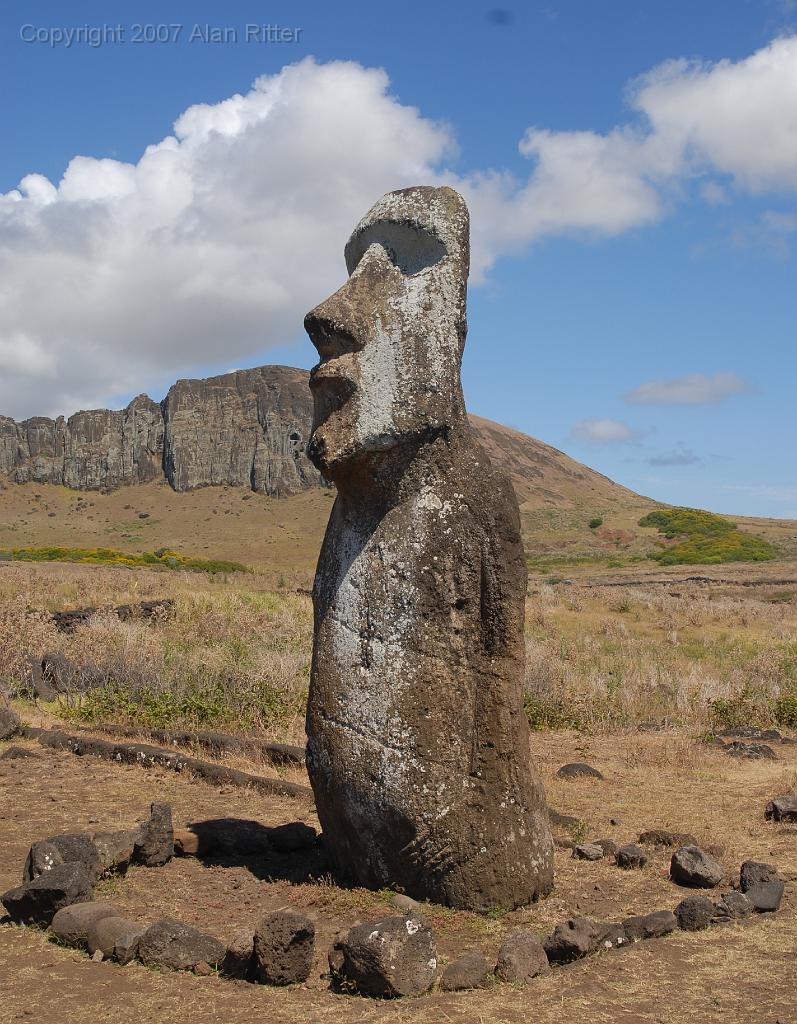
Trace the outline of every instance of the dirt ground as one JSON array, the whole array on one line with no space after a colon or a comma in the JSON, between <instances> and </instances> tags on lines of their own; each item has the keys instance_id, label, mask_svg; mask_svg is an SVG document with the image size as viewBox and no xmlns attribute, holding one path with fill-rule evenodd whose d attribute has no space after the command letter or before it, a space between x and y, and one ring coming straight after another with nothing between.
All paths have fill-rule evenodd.
<instances>
[{"instance_id":1,"label":"dirt ground","mask_svg":"<svg viewBox=\"0 0 797 1024\"><path fill-rule=\"evenodd\" d=\"M39 929L0 925L0 1021L73 1022L235 1024L259 1017L273 1021L515 1022L533 1020L542 1024L582 1019L615 1024L701 1022L793 1024L797 1018L797 826L764 822L763 810L767 800L797 785L797 745L776 744L776 761L737 761L680 733L628 733L588 738L571 732L534 735L534 752L553 808L583 820L572 839L609 837L626 843L653 826L694 833L728 868L726 890L737 876L742 859L774 861L789 881L780 913L697 933L678 933L557 969L523 989L499 984L482 991L383 1002L330 993L325 977L326 953L336 931L394 912L389 894L337 888L325 872L322 854L214 859L180 858L160 869L132 868L125 877L101 882L96 893L143 922L170 915L226 939L270 910L300 907L317 922L317 965L306 985L280 989L109 963L94 963L78 951L57 946ZM23 742L37 757L0 761L0 889L18 885L27 848L35 840L58 832L120 828L144 816L155 798L172 802L176 827L212 819L253 819L269 826L299 820L317 825L311 803L225 787L220 789L168 771L110 764ZM668 880L668 852L654 851L644 871L622 871L606 860L594 863L573 860L568 849L556 850L556 889L550 898L533 908L493 917L428 907L443 961L476 946L493 957L504 933L520 925L547 935L556 923L576 913L608 921L676 905L685 893ZM604 772L605 779L559 780L554 773L562 763L584 759ZM236 761L236 765L263 774L264 766Z\"/></svg>"}]
</instances>

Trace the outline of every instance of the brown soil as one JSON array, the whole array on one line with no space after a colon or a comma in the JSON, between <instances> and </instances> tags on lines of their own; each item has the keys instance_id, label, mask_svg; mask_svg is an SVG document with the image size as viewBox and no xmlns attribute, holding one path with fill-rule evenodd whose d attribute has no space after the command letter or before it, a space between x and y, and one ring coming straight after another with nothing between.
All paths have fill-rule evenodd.
<instances>
[{"instance_id":1,"label":"brown soil","mask_svg":"<svg viewBox=\"0 0 797 1024\"><path fill-rule=\"evenodd\" d=\"M143 922L171 915L226 939L267 912L284 907L301 907L315 919L319 936L317 966L307 984L282 990L230 981L91 962L82 953L53 945L42 931L10 925L0 926L0 1020L85 1023L105 1022L248 1022L260 1015L274 1021L367 1021L558 1022L585 1018L597 1022L792 1022L797 1016L797 827L764 822L765 801L797 783L797 746L776 745L779 761L739 762L678 734L627 734L595 738L553 732L533 738L552 807L585 820L574 838L610 837L626 843L653 826L694 833L726 865L731 882L743 858L775 861L788 880L783 907L778 914L694 934L680 933L560 969L522 989L498 984L481 993L441 994L387 1004L331 993L324 978L325 954L336 930L392 912L389 895L337 888L325 875L318 855L210 861L184 857L160 869L133 868L125 878L101 882L97 893ZM152 799L172 801L176 826L221 817L257 820L270 826L298 819L316 825L312 806L305 802L210 785L162 770L110 764L24 743L38 758L0 761L0 888L17 885L29 843L56 832L119 828L144 815ZM556 892L541 905L494 919L429 907L443 959L477 946L493 957L506 930L522 925L543 934L573 913L609 920L676 905L685 893L667 879L667 852L656 851L645 871L624 872L610 864L573 861L568 850L558 849ZM585 759L603 771L606 780L559 780L553 776L559 764ZM259 766L235 760L236 766L257 772ZM308 881L308 870L322 876Z\"/></svg>"}]
</instances>

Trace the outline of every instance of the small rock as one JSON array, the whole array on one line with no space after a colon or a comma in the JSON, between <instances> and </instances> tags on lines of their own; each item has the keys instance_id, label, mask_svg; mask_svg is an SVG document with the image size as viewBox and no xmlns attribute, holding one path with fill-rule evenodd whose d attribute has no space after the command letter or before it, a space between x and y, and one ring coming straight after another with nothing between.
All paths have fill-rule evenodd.
<instances>
[{"instance_id":1,"label":"small rock","mask_svg":"<svg viewBox=\"0 0 797 1024\"><path fill-rule=\"evenodd\" d=\"M94 921L88 928L87 933L86 944L90 955L100 949L105 960L114 956L117 942L128 950L132 943L138 941L143 931L142 927L128 918L121 916L104 916Z\"/></svg>"},{"instance_id":2,"label":"small rock","mask_svg":"<svg viewBox=\"0 0 797 1024\"><path fill-rule=\"evenodd\" d=\"M55 938L71 946L85 946L89 928L104 918L119 918L122 912L110 903L89 902L91 903L76 903L71 906L66 906L58 911L53 917L50 927Z\"/></svg>"},{"instance_id":3,"label":"small rock","mask_svg":"<svg viewBox=\"0 0 797 1024\"><path fill-rule=\"evenodd\" d=\"M139 959L147 966L165 967L177 970L191 970L199 963L204 961L212 965L219 965L223 960L227 949L219 940L192 927L171 919L164 918L157 921L144 931L140 938L138 953Z\"/></svg>"},{"instance_id":4,"label":"small rock","mask_svg":"<svg viewBox=\"0 0 797 1024\"><path fill-rule=\"evenodd\" d=\"M146 512L141 512L139 513L138 514L138 518L143 520L149 518L150 514Z\"/></svg>"},{"instance_id":5,"label":"small rock","mask_svg":"<svg viewBox=\"0 0 797 1024\"><path fill-rule=\"evenodd\" d=\"M591 845L595 845L600 848L604 857L615 857L619 849L619 844L613 840L608 838L590 840Z\"/></svg>"},{"instance_id":6,"label":"small rock","mask_svg":"<svg viewBox=\"0 0 797 1024\"><path fill-rule=\"evenodd\" d=\"M599 926L600 934L597 949L605 949L622 948L629 945L629 940L622 923L609 923Z\"/></svg>"},{"instance_id":7,"label":"small rock","mask_svg":"<svg viewBox=\"0 0 797 1024\"><path fill-rule=\"evenodd\" d=\"M562 828L574 828L580 825L581 821L576 817L570 815L564 814L549 808L549 819L552 825Z\"/></svg>"},{"instance_id":8,"label":"small rock","mask_svg":"<svg viewBox=\"0 0 797 1024\"><path fill-rule=\"evenodd\" d=\"M23 883L28 882L50 870L57 865L63 864L64 860L56 846L49 841L43 840L33 844L29 850L23 870Z\"/></svg>"},{"instance_id":9,"label":"small rock","mask_svg":"<svg viewBox=\"0 0 797 1024\"><path fill-rule=\"evenodd\" d=\"M761 743L752 743L740 741L735 741L726 745L725 750L728 755L736 758L773 760L778 759L776 754L769 744Z\"/></svg>"},{"instance_id":10,"label":"small rock","mask_svg":"<svg viewBox=\"0 0 797 1024\"><path fill-rule=\"evenodd\" d=\"M104 955L101 949L97 949L91 956L91 961L98 963L104 961Z\"/></svg>"},{"instance_id":11,"label":"small rock","mask_svg":"<svg viewBox=\"0 0 797 1024\"><path fill-rule=\"evenodd\" d=\"M273 849L280 853L289 853L311 848L316 844L317 834L315 829L302 822L297 821L270 828L268 834L269 841Z\"/></svg>"},{"instance_id":12,"label":"small rock","mask_svg":"<svg viewBox=\"0 0 797 1024\"><path fill-rule=\"evenodd\" d=\"M305 981L311 973L314 958L315 928L313 922L306 915L290 911L278 911L263 918L254 932L254 965L257 979L267 984L284 986Z\"/></svg>"},{"instance_id":13,"label":"small rock","mask_svg":"<svg viewBox=\"0 0 797 1024\"><path fill-rule=\"evenodd\" d=\"M604 855L603 847L595 843L583 843L574 846L572 856L576 859L595 861L602 859Z\"/></svg>"},{"instance_id":14,"label":"small rock","mask_svg":"<svg viewBox=\"0 0 797 1024\"><path fill-rule=\"evenodd\" d=\"M36 873L39 869L50 870L43 865L49 864L52 868L53 849L56 851L61 863L80 863L94 882L100 875L100 859L99 852L90 835L86 833L68 833L53 836L33 844L29 852L23 871L23 881L30 881L37 876Z\"/></svg>"},{"instance_id":15,"label":"small rock","mask_svg":"<svg viewBox=\"0 0 797 1024\"><path fill-rule=\"evenodd\" d=\"M477 989L485 986L491 970L490 965L481 950L473 950L467 952L446 966L440 980L440 989L447 992Z\"/></svg>"},{"instance_id":16,"label":"small rock","mask_svg":"<svg viewBox=\"0 0 797 1024\"><path fill-rule=\"evenodd\" d=\"M387 918L357 925L330 952L330 965L336 980L364 995L381 998L420 995L428 991L434 980L437 967L437 954L435 941L430 927L423 918L415 916Z\"/></svg>"},{"instance_id":17,"label":"small rock","mask_svg":"<svg viewBox=\"0 0 797 1024\"><path fill-rule=\"evenodd\" d=\"M767 820L780 821L797 821L797 795L792 794L788 794L774 799L767 804L765 811L765 817Z\"/></svg>"},{"instance_id":18,"label":"small rock","mask_svg":"<svg viewBox=\"0 0 797 1024\"><path fill-rule=\"evenodd\" d=\"M224 959L221 966L221 973L228 977L240 979L249 979L252 975L254 968L254 931L250 928L245 928L238 931L228 945Z\"/></svg>"},{"instance_id":19,"label":"small rock","mask_svg":"<svg viewBox=\"0 0 797 1024\"><path fill-rule=\"evenodd\" d=\"M57 865L50 870L21 886L6 892L0 899L12 920L20 922L30 922L49 925L57 911L72 904L86 902L91 899L92 881L81 864L72 862Z\"/></svg>"},{"instance_id":20,"label":"small rock","mask_svg":"<svg viewBox=\"0 0 797 1024\"><path fill-rule=\"evenodd\" d=\"M40 755L31 750L20 746L12 745L5 750L0 756L0 760L31 759L40 759Z\"/></svg>"},{"instance_id":21,"label":"small rock","mask_svg":"<svg viewBox=\"0 0 797 1024\"><path fill-rule=\"evenodd\" d=\"M661 937L675 930L678 924L675 914L667 910L661 910L646 915L634 916L623 920L623 927L628 938L632 942L654 938Z\"/></svg>"},{"instance_id":22,"label":"small rock","mask_svg":"<svg viewBox=\"0 0 797 1024\"><path fill-rule=\"evenodd\" d=\"M646 845L650 845L670 847L677 847L694 845L698 846L698 841L693 835L686 833L672 832L662 829L653 829L640 834L639 839L639 843Z\"/></svg>"},{"instance_id":23,"label":"small rock","mask_svg":"<svg viewBox=\"0 0 797 1024\"><path fill-rule=\"evenodd\" d=\"M133 857L135 845L138 835L137 830L119 830L121 831L96 833L93 837L94 844L98 852L100 873L114 872L121 875L125 874Z\"/></svg>"},{"instance_id":24,"label":"small rock","mask_svg":"<svg viewBox=\"0 0 797 1024\"><path fill-rule=\"evenodd\" d=\"M21 720L19 716L10 705L0 702L0 740L7 740L13 737L20 731L21 725Z\"/></svg>"},{"instance_id":25,"label":"small rock","mask_svg":"<svg viewBox=\"0 0 797 1024\"><path fill-rule=\"evenodd\" d=\"M712 921L719 923L743 919L753 913L754 908L747 896L740 892L732 890L721 897L720 901L715 904L715 913Z\"/></svg>"},{"instance_id":26,"label":"small rock","mask_svg":"<svg viewBox=\"0 0 797 1024\"><path fill-rule=\"evenodd\" d=\"M603 779L604 777L601 772L592 766L586 763L579 762L577 763L569 763L562 766L556 771L556 776L560 778L570 779L584 777L589 777L599 779Z\"/></svg>"},{"instance_id":27,"label":"small rock","mask_svg":"<svg viewBox=\"0 0 797 1024\"><path fill-rule=\"evenodd\" d=\"M742 893L746 893L752 886L765 882L782 879L775 865L763 862L757 862L749 860L742 863L740 870L740 882L739 887Z\"/></svg>"},{"instance_id":28,"label":"small rock","mask_svg":"<svg viewBox=\"0 0 797 1024\"><path fill-rule=\"evenodd\" d=\"M145 928L139 925L134 929L120 929L116 937L114 949L114 956L118 963L122 965L126 965L132 961L138 956L140 940Z\"/></svg>"},{"instance_id":29,"label":"small rock","mask_svg":"<svg viewBox=\"0 0 797 1024\"><path fill-rule=\"evenodd\" d=\"M87 939L88 929L96 922L106 917L120 917L122 912L110 904L102 902L85 902L64 907L55 914L51 923L51 929L60 942L73 946L80 947L85 946Z\"/></svg>"},{"instance_id":30,"label":"small rock","mask_svg":"<svg viewBox=\"0 0 797 1024\"><path fill-rule=\"evenodd\" d=\"M163 802L156 802L151 805L150 818L139 827L133 854L134 861L149 867L160 866L172 859L174 852L174 834L172 820L171 804Z\"/></svg>"},{"instance_id":31,"label":"small rock","mask_svg":"<svg viewBox=\"0 0 797 1024\"><path fill-rule=\"evenodd\" d=\"M213 974L213 970L207 962L202 961L195 965L193 969L195 974L202 977L207 977Z\"/></svg>"},{"instance_id":32,"label":"small rock","mask_svg":"<svg viewBox=\"0 0 797 1024\"><path fill-rule=\"evenodd\" d=\"M696 845L689 845L680 848L673 853L670 866L670 875L673 881L680 885L699 888L712 888L719 884L724 876L724 867Z\"/></svg>"},{"instance_id":33,"label":"small rock","mask_svg":"<svg viewBox=\"0 0 797 1024\"><path fill-rule=\"evenodd\" d=\"M549 961L558 963L567 962L587 956L596 949L601 936L601 929L599 925L583 917L574 917L556 926L553 933L544 940L543 946Z\"/></svg>"},{"instance_id":34,"label":"small rock","mask_svg":"<svg viewBox=\"0 0 797 1024\"><path fill-rule=\"evenodd\" d=\"M423 904L404 894L395 894L392 898L392 902L395 908L405 915L416 915L423 912Z\"/></svg>"},{"instance_id":35,"label":"small rock","mask_svg":"<svg viewBox=\"0 0 797 1024\"><path fill-rule=\"evenodd\" d=\"M678 925L682 930L691 931L698 931L708 927L716 913L715 905L706 897L702 895L693 895L686 898L679 903L675 910L675 915L678 921Z\"/></svg>"},{"instance_id":36,"label":"small rock","mask_svg":"<svg viewBox=\"0 0 797 1024\"><path fill-rule=\"evenodd\" d=\"M756 883L749 888L745 894L755 911L763 913L768 912L774 912L778 910L784 894L785 886L784 881L777 879Z\"/></svg>"},{"instance_id":37,"label":"small rock","mask_svg":"<svg viewBox=\"0 0 797 1024\"><path fill-rule=\"evenodd\" d=\"M639 846L635 844L628 844L619 848L615 856L615 861L618 867L625 869L641 869L647 864L648 856L644 850Z\"/></svg>"},{"instance_id":38,"label":"small rock","mask_svg":"<svg viewBox=\"0 0 797 1024\"><path fill-rule=\"evenodd\" d=\"M536 935L528 931L518 930L507 935L501 944L495 969L496 976L503 981L524 984L540 974L550 970L548 956L542 943Z\"/></svg>"}]
</instances>

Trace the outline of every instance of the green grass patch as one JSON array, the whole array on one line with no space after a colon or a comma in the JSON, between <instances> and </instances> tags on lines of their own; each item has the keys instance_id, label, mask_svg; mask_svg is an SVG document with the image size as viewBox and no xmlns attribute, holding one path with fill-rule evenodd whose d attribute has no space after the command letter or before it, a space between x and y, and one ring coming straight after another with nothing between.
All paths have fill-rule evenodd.
<instances>
[{"instance_id":1,"label":"green grass patch","mask_svg":"<svg viewBox=\"0 0 797 1024\"><path fill-rule=\"evenodd\" d=\"M776 549L767 541L762 538L740 531L735 523L721 516L701 510L686 508L672 508L653 511L639 520L639 527L656 527L666 540L679 539L675 545L663 546L657 551L651 553L649 557L664 565L689 564L717 564L735 562L760 562L774 559L777 555Z\"/></svg>"},{"instance_id":2,"label":"green grass patch","mask_svg":"<svg viewBox=\"0 0 797 1024\"><path fill-rule=\"evenodd\" d=\"M121 565L132 567L142 567L197 571L212 573L252 572L248 567L235 561L204 559L183 555L162 547L154 552L128 553L108 548L28 547L0 551L0 559L35 562L68 562L82 564Z\"/></svg>"}]
</instances>

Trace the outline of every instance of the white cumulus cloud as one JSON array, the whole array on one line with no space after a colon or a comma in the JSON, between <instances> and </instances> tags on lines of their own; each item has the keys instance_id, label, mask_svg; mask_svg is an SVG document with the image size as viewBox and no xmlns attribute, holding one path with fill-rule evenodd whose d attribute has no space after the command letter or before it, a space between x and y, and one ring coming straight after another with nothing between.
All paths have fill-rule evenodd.
<instances>
[{"instance_id":1,"label":"white cumulus cloud","mask_svg":"<svg viewBox=\"0 0 797 1024\"><path fill-rule=\"evenodd\" d=\"M450 130L390 95L387 73L350 62L319 64L310 58L256 81L249 91L215 104L193 105L176 120L173 134L148 147L137 163L76 155L57 184L33 172L0 199L0 412L16 416L73 411L208 365L247 364L265 350L299 335L303 314L343 280L342 246L356 221L382 192L417 183L447 183L462 190L472 210L473 281L481 281L495 261L546 236L568 234L607 236L657 222L694 180L704 202L729 202L740 192L785 194L797 188L797 35L780 38L745 59L708 64L672 60L629 86L630 120L605 133L529 127L519 144L531 167L522 179L500 169L454 174L455 143ZM766 223L769 233L790 234L791 212L783 209Z\"/></svg>"},{"instance_id":2,"label":"white cumulus cloud","mask_svg":"<svg viewBox=\"0 0 797 1024\"><path fill-rule=\"evenodd\" d=\"M733 373L719 372L712 375L696 373L673 379L663 379L646 382L625 395L625 400L633 404L687 406L714 403L734 395L752 391L751 384Z\"/></svg>"},{"instance_id":3,"label":"white cumulus cloud","mask_svg":"<svg viewBox=\"0 0 797 1024\"><path fill-rule=\"evenodd\" d=\"M608 418L586 418L574 425L570 433L571 439L590 443L605 444L628 443L638 440L643 435L644 431L636 430L621 421Z\"/></svg>"}]
</instances>

